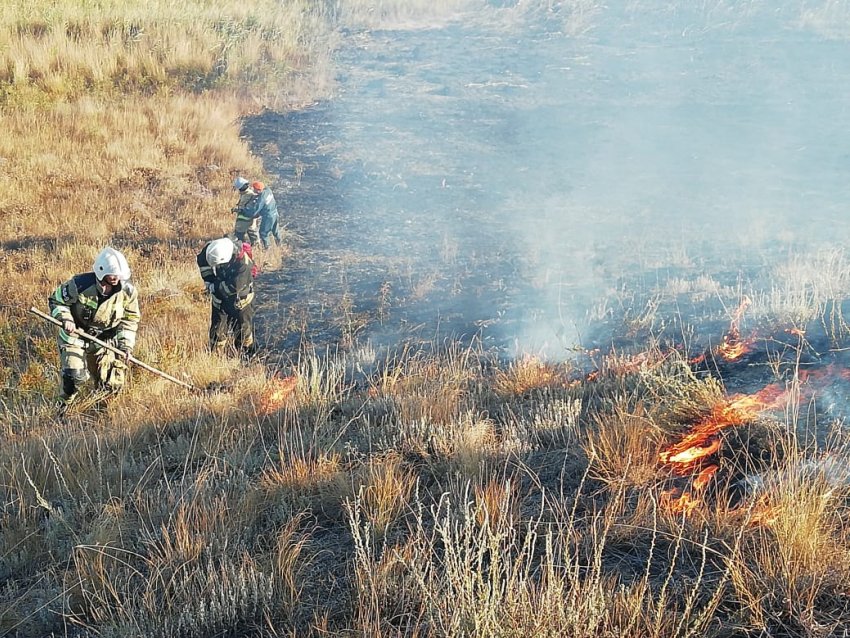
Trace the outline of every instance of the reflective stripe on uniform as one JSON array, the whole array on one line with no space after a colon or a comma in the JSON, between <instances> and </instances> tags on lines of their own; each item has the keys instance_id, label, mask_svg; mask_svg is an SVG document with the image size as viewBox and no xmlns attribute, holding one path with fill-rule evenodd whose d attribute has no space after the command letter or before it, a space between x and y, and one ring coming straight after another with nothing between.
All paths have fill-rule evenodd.
<instances>
[{"instance_id":1,"label":"reflective stripe on uniform","mask_svg":"<svg viewBox=\"0 0 850 638\"><path fill-rule=\"evenodd\" d=\"M85 341L78 337L68 334L64 329L60 328L59 332L59 336L60 340L72 346L76 346L80 347L85 345Z\"/></svg>"},{"instance_id":2,"label":"reflective stripe on uniform","mask_svg":"<svg viewBox=\"0 0 850 638\"><path fill-rule=\"evenodd\" d=\"M119 330L116 334L116 340L123 343L127 348L134 348L135 346L137 334L135 331L123 330Z\"/></svg>"},{"instance_id":3,"label":"reflective stripe on uniform","mask_svg":"<svg viewBox=\"0 0 850 638\"><path fill-rule=\"evenodd\" d=\"M98 309L98 303L96 299L88 297L81 295L79 295L78 299L80 303L85 305L96 310Z\"/></svg>"},{"instance_id":4,"label":"reflective stripe on uniform","mask_svg":"<svg viewBox=\"0 0 850 638\"><path fill-rule=\"evenodd\" d=\"M236 307L240 309L247 307L254 299L254 293L252 290L247 296L241 299L238 299Z\"/></svg>"}]
</instances>

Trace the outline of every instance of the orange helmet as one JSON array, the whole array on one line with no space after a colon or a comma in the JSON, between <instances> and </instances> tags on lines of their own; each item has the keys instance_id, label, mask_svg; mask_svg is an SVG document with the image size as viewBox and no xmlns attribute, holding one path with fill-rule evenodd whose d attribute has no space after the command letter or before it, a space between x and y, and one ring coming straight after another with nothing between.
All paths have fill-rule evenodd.
<instances>
[{"instance_id":1,"label":"orange helmet","mask_svg":"<svg viewBox=\"0 0 850 638\"><path fill-rule=\"evenodd\" d=\"M264 183L259 181L256 181L252 183L252 187L255 191L259 192L263 191L265 187Z\"/></svg>"}]
</instances>

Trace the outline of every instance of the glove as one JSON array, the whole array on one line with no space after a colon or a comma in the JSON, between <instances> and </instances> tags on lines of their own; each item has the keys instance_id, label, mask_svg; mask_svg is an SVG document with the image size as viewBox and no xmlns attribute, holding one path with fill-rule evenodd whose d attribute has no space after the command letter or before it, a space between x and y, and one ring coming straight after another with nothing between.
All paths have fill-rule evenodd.
<instances>
[{"instance_id":1,"label":"glove","mask_svg":"<svg viewBox=\"0 0 850 638\"><path fill-rule=\"evenodd\" d=\"M120 358L116 358L106 370L106 377L103 384L112 392L118 392L124 387L126 380L128 367L124 360Z\"/></svg>"},{"instance_id":2,"label":"glove","mask_svg":"<svg viewBox=\"0 0 850 638\"><path fill-rule=\"evenodd\" d=\"M234 207L230 209L231 214L232 213L238 213L239 211L240 210L236 207Z\"/></svg>"},{"instance_id":3,"label":"glove","mask_svg":"<svg viewBox=\"0 0 850 638\"><path fill-rule=\"evenodd\" d=\"M122 355L115 361L122 363L126 367L127 364L132 356L132 349L127 348L122 350Z\"/></svg>"},{"instance_id":4,"label":"glove","mask_svg":"<svg viewBox=\"0 0 850 638\"><path fill-rule=\"evenodd\" d=\"M68 319L62 321L62 328L66 334L71 334L77 331L76 323L72 320L66 320Z\"/></svg>"},{"instance_id":5,"label":"glove","mask_svg":"<svg viewBox=\"0 0 850 638\"><path fill-rule=\"evenodd\" d=\"M205 282L207 292L211 294L214 294L215 290L215 286L214 282Z\"/></svg>"}]
</instances>

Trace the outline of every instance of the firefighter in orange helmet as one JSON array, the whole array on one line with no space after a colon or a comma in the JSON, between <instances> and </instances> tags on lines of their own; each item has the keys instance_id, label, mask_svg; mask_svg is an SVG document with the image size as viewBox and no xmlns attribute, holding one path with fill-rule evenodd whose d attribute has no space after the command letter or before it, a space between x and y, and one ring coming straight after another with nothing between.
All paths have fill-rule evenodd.
<instances>
[{"instance_id":1,"label":"firefighter in orange helmet","mask_svg":"<svg viewBox=\"0 0 850 638\"><path fill-rule=\"evenodd\" d=\"M279 217L277 205L273 192L260 181L254 181L251 186L258 196L256 202L253 206L253 215L260 218L259 238L264 249L268 249L270 244L270 235L274 237L276 245L280 246L282 243L279 227Z\"/></svg>"}]
</instances>

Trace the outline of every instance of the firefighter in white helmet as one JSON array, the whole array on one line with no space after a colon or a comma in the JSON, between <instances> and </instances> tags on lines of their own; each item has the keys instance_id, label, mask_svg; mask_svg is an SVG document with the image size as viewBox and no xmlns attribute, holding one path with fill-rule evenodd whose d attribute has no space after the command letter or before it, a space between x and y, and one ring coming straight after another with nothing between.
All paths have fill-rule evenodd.
<instances>
[{"instance_id":1,"label":"firefighter in white helmet","mask_svg":"<svg viewBox=\"0 0 850 638\"><path fill-rule=\"evenodd\" d=\"M256 206L258 195L248 180L242 177L238 177L234 180L233 189L238 191L240 195L236 206L232 208L231 212L237 214L234 229L234 234L240 241L247 241L253 246L257 246L259 239L259 232L260 218L254 214L253 210Z\"/></svg>"},{"instance_id":2,"label":"firefighter in white helmet","mask_svg":"<svg viewBox=\"0 0 850 638\"><path fill-rule=\"evenodd\" d=\"M126 380L127 361L135 346L138 327L141 318L137 290L130 280L131 272L124 254L108 246L100 252L94 261L91 272L76 275L58 287L49 299L51 314L63 324L58 337L61 373L60 408L64 408L75 400L80 387L90 374L95 379L97 386L115 393L123 388ZM109 350L74 335L79 329L117 347L125 353L123 358Z\"/></svg>"},{"instance_id":3,"label":"firefighter in white helmet","mask_svg":"<svg viewBox=\"0 0 850 638\"><path fill-rule=\"evenodd\" d=\"M222 351L226 345L228 332L233 332L235 348L244 353L252 353L254 344L253 326L254 302L253 280L257 271L250 252L250 246L228 236L208 242L197 256L197 262L201 276L211 297L211 319L209 333L210 350L215 351Z\"/></svg>"}]
</instances>

